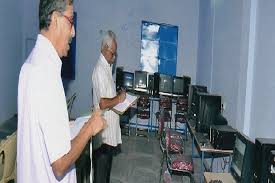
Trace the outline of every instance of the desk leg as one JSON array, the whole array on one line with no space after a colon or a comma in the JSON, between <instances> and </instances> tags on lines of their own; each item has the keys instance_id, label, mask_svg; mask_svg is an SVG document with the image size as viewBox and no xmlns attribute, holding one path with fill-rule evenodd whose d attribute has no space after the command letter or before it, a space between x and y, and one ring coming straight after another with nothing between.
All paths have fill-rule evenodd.
<instances>
[{"instance_id":1,"label":"desk leg","mask_svg":"<svg viewBox=\"0 0 275 183\"><path fill-rule=\"evenodd\" d=\"M137 137L137 128L138 124L137 126L137 121L138 119L136 115L136 125L135 123L136 128L135 131Z\"/></svg>"},{"instance_id":2,"label":"desk leg","mask_svg":"<svg viewBox=\"0 0 275 183\"><path fill-rule=\"evenodd\" d=\"M91 164L90 177L90 182L93 182L93 165L91 160ZM92 150L93 152L92 144L92 140L89 140L91 141L87 143L90 143L90 158L92 161Z\"/></svg>"},{"instance_id":3,"label":"desk leg","mask_svg":"<svg viewBox=\"0 0 275 183\"><path fill-rule=\"evenodd\" d=\"M151 107L150 114L150 120L151 128L150 126L151 130L152 133L153 129L153 121L154 109L154 105L153 100L149 101L151 102L151 106L149 107Z\"/></svg>"},{"instance_id":4,"label":"desk leg","mask_svg":"<svg viewBox=\"0 0 275 183\"><path fill-rule=\"evenodd\" d=\"M200 183L203 183L203 179L204 167L203 163L204 159L204 153L202 150L201 155L201 168L200 179Z\"/></svg>"},{"instance_id":5,"label":"desk leg","mask_svg":"<svg viewBox=\"0 0 275 183\"><path fill-rule=\"evenodd\" d=\"M194 158L194 151L195 141L194 143L195 140L193 135L192 137L192 158Z\"/></svg>"}]
</instances>

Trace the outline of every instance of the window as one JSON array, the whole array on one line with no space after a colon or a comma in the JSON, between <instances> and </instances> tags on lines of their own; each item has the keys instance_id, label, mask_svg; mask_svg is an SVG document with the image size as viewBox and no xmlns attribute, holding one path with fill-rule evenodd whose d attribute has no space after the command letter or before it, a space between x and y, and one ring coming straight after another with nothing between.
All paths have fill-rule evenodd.
<instances>
[{"instance_id":1,"label":"window","mask_svg":"<svg viewBox=\"0 0 275 183\"><path fill-rule=\"evenodd\" d=\"M140 65L142 71L146 71L150 73L158 72L163 74L176 75L177 56L178 34L178 27L166 24L160 24L146 21L142 21L141 32L141 58Z\"/></svg>"}]
</instances>

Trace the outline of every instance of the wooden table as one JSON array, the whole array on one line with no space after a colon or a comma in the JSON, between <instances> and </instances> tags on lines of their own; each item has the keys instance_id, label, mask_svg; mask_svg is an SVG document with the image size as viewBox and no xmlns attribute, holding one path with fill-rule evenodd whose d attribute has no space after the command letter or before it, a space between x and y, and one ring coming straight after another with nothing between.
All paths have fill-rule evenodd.
<instances>
[{"instance_id":1,"label":"wooden table","mask_svg":"<svg viewBox=\"0 0 275 183\"><path fill-rule=\"evenodd\" d=\"M206 172L205 171L204 176L205 183L209 183L212 180L221 180L222 182L223 183L236 183L236 182L231 173L216 173L210 172Z\"/></svg>"},{"instance_id":2,"label":"wooden table","mask_svg":"<svg viewBox=\"0 0 275 183\"><path fill-rule=\"evenodd\" d=\"M194 155L194 147L196 147L199 156L198 156L201 160L200 180L200 183L204 182L203 181L203 179L204 165L205 153L211 154L213 159L213 155L216 154L220 154L226 156L230 156L233 154L233 150L227 150L215 149L207 138L201 133L196 132L195 129L195 123L192 119L188 119L190 120L187 120L187 126L192 138L192 156L193 158L197 156ZM211 166L212 168L212 163Z\"/></svg>"}]
</instances>

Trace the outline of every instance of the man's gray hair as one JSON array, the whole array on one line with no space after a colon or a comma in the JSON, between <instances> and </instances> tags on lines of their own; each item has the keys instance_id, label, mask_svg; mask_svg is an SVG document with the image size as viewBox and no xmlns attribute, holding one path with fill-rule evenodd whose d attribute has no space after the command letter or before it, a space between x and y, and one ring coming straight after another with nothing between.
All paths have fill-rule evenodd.
<instances>
[{"instance_id":1,"label":"man's gray hair","mask_svg":"<svg viewBox=\"0 0 275 183\"><path fill-rule=\"evenodd\" d=\"M109 30L105 32L102 39L101 50L103 50L106 45L109 47L111 47L112 41L116 41L116 36L114 32L110 30Z\"/></svg>"},{"instance_id":2,"label":"man's gray hair","mask_svg":"<svg viewBox=\"0 0 275 183\"><path fill-rule=\"evenodd\" d=\"M53 12L56 11L62 13L66 10L67 6L67 5L71 5L73 4L73 0L40 0L39 9L39 28L40 30L45 29L47 30L51 22L51 17Z\"/></svg>"}]
</instances>

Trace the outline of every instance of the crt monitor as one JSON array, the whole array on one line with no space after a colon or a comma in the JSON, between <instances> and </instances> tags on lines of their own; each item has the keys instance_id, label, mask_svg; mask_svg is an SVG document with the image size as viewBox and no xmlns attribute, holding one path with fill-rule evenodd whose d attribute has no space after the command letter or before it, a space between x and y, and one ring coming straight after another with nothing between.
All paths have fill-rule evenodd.
<instances>
[{"instance_id":1,"label":"crt monitor","mask_svg":"<svg viewBox=\"0 0 275 183\"><path fill-rule=\"evenodd\" d=\"M174 76L173 79L173 95L178 96L183 96L184 88L184 82L182 77Z\"/></svg>"},{"instance_id":2,"label":"crt monitor","mask_svg":"<svg viewBox=\"0 0 275 183\"><path fill-rule=\"evenodd\" d=\"M170 75L163 74L159 74L159 94L162 95L170 95L170 96L172 95L173 85L173 77Z\"/></svg>"},{"instance_id":3,"label":"crt monitor","mask_svg":"<svg viewBox=\"0 0 275 183\"><path fill-rule=\"evenodd\" d=\"M270 166L268 157L269 157L270 152L273 150L275 150L275 139L271 138L256 138L255 141L255 173L254 175L256 182L268 182L268 174Z\"/></svg>"},{"instance_id":4,"label":"crt monitor","mask_svg":"<svg viewBox=\"0 0 275 183\"><path fill-rule=\"evenodd\" d=\"M127 90L133 90L134 74L134 73L124 71L123 74L123 85L122 87Z\"/></svg>"},{"instance_id":5,"label":"crt monitor","mask_svg":"<svg viewBox=\"0 0 275 183\"><path fill-rule=\"evenodd\" d=\"M255 164L254 166L255 160L255 144L251 141L244 135L239 132L237 135L233 152L233 155L230 169L233 176L236 181L236 182L245 183L251 183L252 181L253 174L255 169Z\"/></svg>"},{"instance_id":6,"label":"crt monitor","mask_svg":"<svg viewBox=\"0 0 275 183\"><path fill-rule=\"evenodd\" d=\"M196 129L198 132L205 133L209 134L210 126L213 125L219 125L221 124L217 124L217 119L221 111L221 96L204 93L198 93L199 101L199 106L198 119L196 125Z\"/></svg>"},{"instance_id":7,"label":"crt monitor","mask_svg":"<svg viewBox=\"0 0 275 183\"><path fill-rule=\"evenodd\" d=\"M148 73L144 71L135 71L135 90L142 91L147 91L148 89L148 83L147 81L148 77Z\"/></svg>"},{"instance_id":8,"label":"crt monitor","mask_svg":"<svg viewBox=\"0 0 275 183\"><path fill-rule=\"evenodd\" d=\"M199 99L198 92L203 93L207 93L207 88L206 86L196 85L191 85L189 90L188 103L188 113L193 115L196 116L196 121L197 119L197 118L199 107Z\"/></svg>"}]
</instances>

